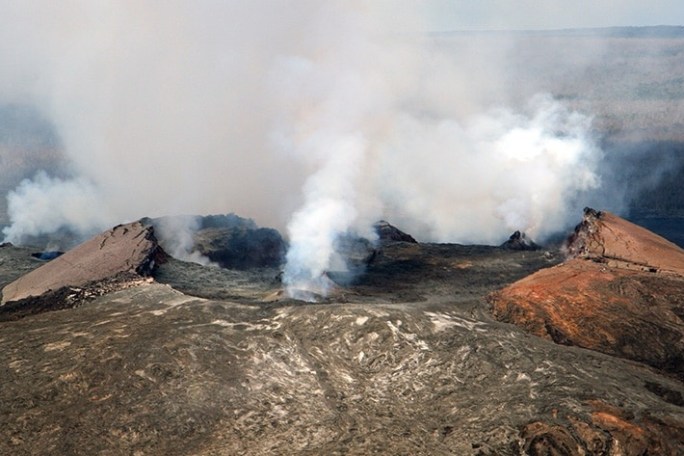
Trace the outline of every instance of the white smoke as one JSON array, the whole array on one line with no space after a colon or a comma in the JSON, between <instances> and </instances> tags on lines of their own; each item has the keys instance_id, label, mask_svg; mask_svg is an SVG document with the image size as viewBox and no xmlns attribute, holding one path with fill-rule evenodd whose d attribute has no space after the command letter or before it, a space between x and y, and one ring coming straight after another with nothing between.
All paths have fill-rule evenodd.
<instances>
[{"instance_id":1,"label":"white smoke","mask_svg":"<svg viewBox=\"0 0 684 456\"><path fill-rule=\"evenodd\" d=\"M177 259L202 265L217 267L218 265L210 260L209 258L196 249L194 237L195 233L200 230L200 216L187 216L176 216L164 217L158 220L155 224L155 233L161 244L165 252Z\"/></svg>"},{"instance_id":2,"label":"white smoke","mask_svg":"<svg viewBox=\"0 0 684 456\"><path fill-rule=\"evenodd\" d=\"M302 39L293 25L308 22L317 2L296 1L234 2L92 2L88 0L47 1L29 0L4 6L0 20L0 96L0 102L33 104L55 127L75 181L86 179L97 194L99 209L107 216L100 228L146 216L155 217L169 214L234 212L253 217L261 224L281 226L301 200L293 189L301 186L305 173L291 158L273 152L269 140L274 116L269 100L267 75L279 55ZM36 193L41 190L45 201L53 201L50 187L36 181ZM8 213L13 225L18 215ZM82 219L91 211L84 208Z\"/></svg>"},{"instance_id":3,"label":"white smoke","mask_svg":"<svg viewBox=\"0 0 684 456\"><path fill-rule=\"evenodd\" d=\"M541 239L566 227L582 207L578 196L599 186L598 165L602 154L589 135L590 119L580 114L569 111L548 96L539 96L531 100L526 114L516 114L506 110L499 110L478 116L463 124L447 118L428 122L407 114L400 120L394 137L384 148L381 157L379 193L407 230L421 233L423 239L442 242L465 242L498 243L514 230L524 231L534 238ZM426 158L425 163L410 159L417 154Z\"/></svg>"},{"instance_id":4,"label":"white smoke","mask_svg":"<svg viewBox=\"0 0 684 456\"><path fill-rule=\"evenodd\" d=\"M109 220L106 212L101 205L102 198L92 183L83 178L67 180L49 177L45 172L40 172L31 180L27 179L22 181L19 186L8 194L8 211L11 215L12 225L4 229L5 242L21 244L27 236L36 236L46 233L52 233L64 228L69 228L80 234L91 234L99 229Z\"/></svg>"},{"instance_id":5,"label":"white smoke","mask_svg":"<svg viewBox=\"0 0 684 456\"><path fill-rule=\"evenodd\" d=\"M353 21L341 25L339 35L353 39L335 41L335 53L298 54L280 60L281 103L286 107L277 143L293 156L304 159L314 170L304 187L305 200L288 225L290 244L284 278L292 297L310 297L312 292L325 295L332 284L324 273L344 267L335 246L339 237L352 233L371 237L373 221L383 218L395 221L424 241L499 243L516 229L539 239L567 226L582 207L576 196L599 186L597 168L601 153L589 136L590 118L571 112L545 94L533 98L521 114L498 108L465 117L459 106L445 105L442 93L436 87L449 91L447 75L455 75L455 81L462 81L462 69L435 49L416 39L411 42L377 33L375 22Z\"/></svg>"},{"instance_id":6,"label":"white smoke","mask_svg":"<svg viewBox=\"0 0 684 456\"><path fill-rule=\"evenodd\" d=\"M306 204L294 216L288 227L291 243L285 277L295 296L303 289L325 294L331 284L323 274L330 270L337 254L334 248L336 239L350 232L370 233L372 221L384 217L399 221L401 225L425 241L499 243L515 230L524 231L534 238L541 239L566 227L580 210L582 202L577 196L600 186L597 168L602 153L588 135L590 122L587 117L567 110L549 97L540 96L531 101L529 117L503 110L477 117L464 126L451 119L426 121L406 113L397 116L392 131L377 145L368 138L350 138L347 143L327 141L324 149L330 153L329 159L310 179L305 188ZM370 186L359 184L360 176L369 180ZM375 204L356 204L357 200L380 202ZM374 173L361 173L372 168Z\"/></svg>"},{"instance_id":7,"label":"white smoke","mask_svg":"<svg viewBox=\"0 0 684 456\"><path fill-rule=\"evenodd\" d=\"M345 267L336 246L340 236L351 234L373 238L372 223L382 218L398 223L420 240L499 243L516 229L541 238L577 218L577 195L598 186L597 164L601 154L589 137L589 119L545 96L535 97L521 113L494 106L501 84L496 61L474 66L460 61L417 30L425 30L419 2L382 3L357 1L167 2L161 4L150 1L102 3L75 0L58 3L26 0L8 7L0 19L0 60L15 62L0 69L0 100L35 104L54 122L75 177L70 181L39 175L10 194L8 240L69 224L81 232L141 217L181 213L237 213L280 228L286 225L290 243L284 277L290 290L303 289L325 294L330 284L325 272ZM178 248L191 255L191 229L178 239Z\"/></svg>"}]
</instances>

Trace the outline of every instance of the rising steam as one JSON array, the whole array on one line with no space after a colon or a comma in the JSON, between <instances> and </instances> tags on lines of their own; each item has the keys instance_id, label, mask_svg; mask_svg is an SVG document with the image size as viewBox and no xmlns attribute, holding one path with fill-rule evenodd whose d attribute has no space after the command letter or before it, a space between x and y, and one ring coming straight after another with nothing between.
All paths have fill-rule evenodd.
<instances>
[{"instance_id":1,"label":"rising steam","mask_svg":"<svg viewBox=\"0 0 684 456\"><path fill-rule=\"evenodd\" d=\"M64 227L68 226L80 233L89 233L101 228L108 220L108 216L105 211L101 210L101 199L97 189L92 183L83 178L76 178L68 180L51 177L41 170L32 180L27 179L22 181L19 186L8 195L8 211L11 216L12 225L3 230L6 242L22 243L25 237L55 232Z\"/></svg>"},{"instance_id":2,"label":"rising steam","mask_svg":"<svg viewBox=\"0 0 684 456\"><path fill-rule=\"evenodd\" d=\"M301 289L326 294L330 283L324 273L346 268L336 246L340 236L351 234L373 239L372 223L382 218L394 221L422 240L499 243L515 229L539 238L566 226L581 206L578 196L599 186L597 164L601 154L589 136L589 118L567 110L550 96L538 96L515 112L494 104L485 87L497 87L497 62L488 62L486 74L460 62L423 35L420 11L379 7L380 3L347 1L199 2L117 2L102 4L83 0L57 4L50 2L15 2L0 18L0 59L17 63L0 69L0 101L35 105L53 122L72 166L70 180L39 174L9 194L9 241L66 227L82 233L139 217L181 213L240 213L268 225L287 228L290 244L284 278L292 294ZM186 232L178 241L179 249L191 252Z\"/></svg>"}]
</instances>

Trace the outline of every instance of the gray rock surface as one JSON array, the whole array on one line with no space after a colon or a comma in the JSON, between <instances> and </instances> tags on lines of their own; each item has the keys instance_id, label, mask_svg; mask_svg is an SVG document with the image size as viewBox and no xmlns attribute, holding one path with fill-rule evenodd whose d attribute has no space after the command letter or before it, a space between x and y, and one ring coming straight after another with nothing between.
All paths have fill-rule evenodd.
<instances>
[{"instance_id":1,"label":"gray rock surface","mask_svg":"<svg viewBox=\"0 0 684 456\"><path fill-rule=\"evenodd\" d=\"M143 282L92 298L73 308L0 323L0 454L151 455L460 455L597 454L592 448L611 454L675 454L684 447L683 383L638 364L576 347L561 346L525 333L522 329L492 320L484 297L493 290L560 260L551 252L515 252L493 247L391 243L372 261L356 285L337 289L324 303L313 305L287 299L267 303L265 298L279 291L275 270L227 271L172 260L160 266L155 275L157 282ZM29 266L38 262L25 252L0 249L0 260L11 257L19 268L21 254Z\"/></svg>"}]
</instances>

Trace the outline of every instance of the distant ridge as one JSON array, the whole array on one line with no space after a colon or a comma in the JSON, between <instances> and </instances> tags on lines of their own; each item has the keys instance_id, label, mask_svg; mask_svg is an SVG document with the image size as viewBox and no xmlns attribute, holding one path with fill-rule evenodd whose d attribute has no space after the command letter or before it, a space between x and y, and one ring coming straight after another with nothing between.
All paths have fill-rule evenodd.
<instances>
[{"instance_id":1,"label":"distant ridge","mask_svg":"<svg viewBox=\"0 0 684 456\"><path fill-rule=\"evenodd\" d=\"M478 35L484 36L489 35L545 36L589 37L611 37L634 38L684 38L684 26L668 25L659 25L657 26L630 26L583 28L551 29L545 30L460 30L436 32L431 32L430 35L434 37L440 37Z\"/></svg>"}]
</instances>

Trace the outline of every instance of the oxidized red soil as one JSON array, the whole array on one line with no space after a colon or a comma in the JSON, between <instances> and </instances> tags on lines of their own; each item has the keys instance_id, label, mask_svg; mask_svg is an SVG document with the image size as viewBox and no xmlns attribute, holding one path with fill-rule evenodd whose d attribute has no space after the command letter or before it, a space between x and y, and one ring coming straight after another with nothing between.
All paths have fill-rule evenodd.
<instances>
[{"instance_id":1,"label":"oxidized red soil","mask_svg":"<svg viewBox=\"0 0 684 456\"><path fill-rule=\"evenodd\" d=\"M587 210L585 217L570 240L568 250L574 257L557 266L539 271L491 295L492 311L497 319L519 325L534 334L562 344L578 346L645 363L684 378L684 251L675 245L647 230L611 214Z\"/></svg>"}]
</instances>

